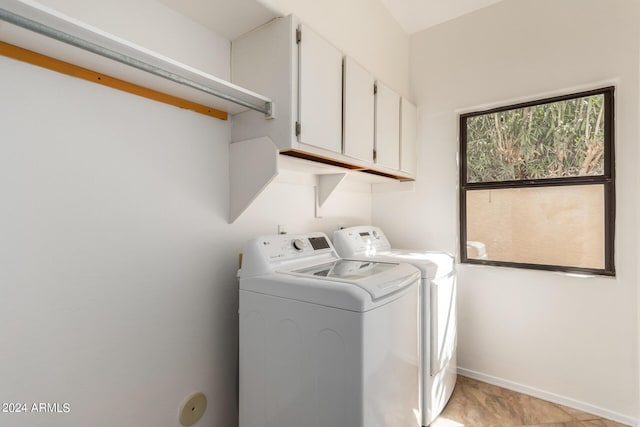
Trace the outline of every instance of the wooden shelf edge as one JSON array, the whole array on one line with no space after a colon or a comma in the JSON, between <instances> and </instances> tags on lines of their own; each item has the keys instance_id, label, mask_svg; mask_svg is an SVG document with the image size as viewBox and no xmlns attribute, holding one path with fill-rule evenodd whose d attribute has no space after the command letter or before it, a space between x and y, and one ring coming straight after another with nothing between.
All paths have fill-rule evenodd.
<instances>
[{"instance_id":1,"label":"wooden shelf edge","mask_svg":"<svg viewBox=\"0 0 640 427\"><path fill-rule=\"evenodd\" d=\"M379 176L397 180L402 182L407 181L414 181L415 179L409 176L376 169L366 166L334 159L324 156L295 149L280 150L280 154L302 159L339 167L354 171L366 173Z\"/></svg>"},{"instance_id":2,"label":"wooden shelf edge","mask_svg":"<svg viewBox=\"0 0 640 427\"><path fill-rule=\"evenodd\" d=\"M341 161L324 156L311 153L304 151L293 149L288 149L284 150L280 150L280 154L302 159L339 167L351 170L361 170L366 169L361 166Z\"/></svg>"},{"instance_id":3,"label":"wooden shelf edge","mask_svg":"<svg viewBox=\"0 0 640 427\"><path fill-rule=\"evenodd\" d=\"M119 90L184 109L190 110L195 112L222 120L227 120L228 116L227 112L190 101L125 81L91 70L41 54L7 43L0 41L0 55L47 69Z\"/></svg>"}]
</instances>

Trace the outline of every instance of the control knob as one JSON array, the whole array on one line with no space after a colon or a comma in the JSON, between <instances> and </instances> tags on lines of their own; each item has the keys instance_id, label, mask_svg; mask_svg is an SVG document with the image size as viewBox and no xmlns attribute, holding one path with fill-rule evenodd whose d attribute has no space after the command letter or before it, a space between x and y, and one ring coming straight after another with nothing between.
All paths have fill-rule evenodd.
<instances>
[{"instance_id":1,"label":"control knob","mask_svg":"<svg viewBox=\"0 0 640 427\"><path fill-rule=\"evenodd\" d=\"M303 250L304 246L304 242L300 239L296 239L292 241L292 246L298 251L299 251Z\"/></svg>"}]
</instances>

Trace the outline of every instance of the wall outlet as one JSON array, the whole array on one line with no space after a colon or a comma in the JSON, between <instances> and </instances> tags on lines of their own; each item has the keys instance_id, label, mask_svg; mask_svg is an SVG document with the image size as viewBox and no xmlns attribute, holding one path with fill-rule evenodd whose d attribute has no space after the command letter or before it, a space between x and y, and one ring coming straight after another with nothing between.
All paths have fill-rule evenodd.
<instances>
[{"instance_id":1,"label":"wall outlet","mask_svg":"<svg viewBox=\"0 0 640 427\"><path fill-rule=\"evenodd\" d=\"M278 224L278 234L287 234L288 232L288 227L286 225L282 224Z\"/></svg>"}]
</instances>

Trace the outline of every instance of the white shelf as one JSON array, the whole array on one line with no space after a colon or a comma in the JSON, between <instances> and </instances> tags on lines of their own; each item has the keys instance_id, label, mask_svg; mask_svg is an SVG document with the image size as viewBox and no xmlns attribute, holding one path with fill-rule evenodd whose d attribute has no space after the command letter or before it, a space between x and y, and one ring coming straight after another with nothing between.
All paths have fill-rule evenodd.
<instances>
[{"instance_id":1,"label":"white shelf","mask_svg":"<svg viewBox=\"0 0 640 427\"><path fill-rule=\"evenodd\" d=\"M413 182L400 182L396 179L359 171L280 154L277 147L269 137L261 137L230 144L229 161L230 191L229 223L233 223L272 182L287 182L314 186L316 190L315 210L317 218L321 216L321 208L339 186L366 192L413 191Z\"/></svg>"},{"instance_id":2,"label":"white shelf","mask_svg":"<svg viewBox=\"0 0 640 427\"><path fill-rule=\"evenodd\" d=\"M0 0L0 20L8 22L13 25L6 25L0 21L0 40L80 66L102 72L127 81L210 106L234 114L251 109L264 112L271 109L271 99L184 64L91 26L31 0Z\"/></svg>"}]
</instances>

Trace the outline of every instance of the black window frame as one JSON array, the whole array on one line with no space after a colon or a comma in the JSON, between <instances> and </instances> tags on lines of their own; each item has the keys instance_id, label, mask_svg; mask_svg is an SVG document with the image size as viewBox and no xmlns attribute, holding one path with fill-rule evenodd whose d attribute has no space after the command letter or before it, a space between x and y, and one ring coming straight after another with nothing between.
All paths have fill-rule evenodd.
<instances>
[{"instance_id":1,"label":"black window frame","mask_svg":"<svg viewBox=\"0 0 640 427\"><path fill-rule=\"evenodd\" d=\"M459 192L460 248L461 263L520 268L605 276L615 276L615 259L614 255L615 233L615 154L614 135L615 129L614 101L615 85L596 89L503 106L486 110L469 112L459 115L459 141L460 147ZM590 185L599 184L604 185L604 253L604 269L556 265L536 264L468 258L467 249L467 222L466 201L467 191L474 190L526 188L560 186ZM467 118L578 98L604 94L604 175L590 176L563 177L521 180L478 182L467 182Z\"/></svg>"}]
</instances>

